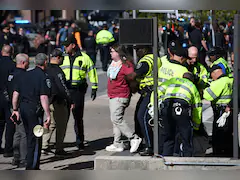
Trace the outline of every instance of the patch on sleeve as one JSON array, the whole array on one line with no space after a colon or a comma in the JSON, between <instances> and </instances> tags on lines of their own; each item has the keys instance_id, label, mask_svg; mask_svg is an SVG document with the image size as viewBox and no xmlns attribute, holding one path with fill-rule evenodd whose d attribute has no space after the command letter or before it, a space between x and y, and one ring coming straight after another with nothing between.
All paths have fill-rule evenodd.
<instances>
[{"instance_id":1,"label":"patch on sleeve","mask_svg":"<svg viewBox=\"0 0 240 180\"><path fill-rule=\"evenodd\" d=\"M13 76L13 75L9 75L8 78L9 83L11 80L12 82Z\"/></svg>"},{"instance_id":2,"label":"patch on sleeve","mask_svg":"<svg viewBox=\"0 0 240 180\"><path fill-rule=\"evenodd\" d=\"M136 69L140 69L142 67L142 63L141 62L137 64Z\"/></svg>"},{"instance_id":3,"label":"patch on sleeve","mask_svg":"<svg viewBox=\"0 0 240 180\"><path fill-rule=\"evenodd\" d=\"M46 83L48 88L50 89L51 87L51 83L50 79L46 79Z\"/></svg>"}]
</instances>

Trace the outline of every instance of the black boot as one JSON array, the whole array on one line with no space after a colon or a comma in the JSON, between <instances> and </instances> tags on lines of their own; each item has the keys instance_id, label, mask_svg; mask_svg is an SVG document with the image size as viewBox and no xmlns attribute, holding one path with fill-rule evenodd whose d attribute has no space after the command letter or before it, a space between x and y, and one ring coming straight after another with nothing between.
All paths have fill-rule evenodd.
<instances>
[{"instance_id":1,"label":"black boot","mask_svg":"<svg viewBox=\"0 0 240 180\"><path fill-rule=\"evenodd\" d=\"M152 148L146 147L148 148L146 148L139 152L140 156L152 156L154 154Z\"/></svg>"}]
</instances>

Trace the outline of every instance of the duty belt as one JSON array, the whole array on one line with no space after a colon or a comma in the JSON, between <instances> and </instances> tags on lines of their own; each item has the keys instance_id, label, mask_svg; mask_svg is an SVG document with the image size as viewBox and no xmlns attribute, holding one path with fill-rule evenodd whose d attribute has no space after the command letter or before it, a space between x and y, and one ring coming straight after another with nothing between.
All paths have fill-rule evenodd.
<instances>
[{"instance_id":1,"label":"duty belt","mask_svg":"<svg viewBox=\"0 0 240 180\"><path fill-rule=\"evenodd\" d=\"M144 88L139 91L139 92L141 95L145 95L149 93L152 93L153 91L153 87L151 86L145 86Z\"/></svg>"}]
</instances>

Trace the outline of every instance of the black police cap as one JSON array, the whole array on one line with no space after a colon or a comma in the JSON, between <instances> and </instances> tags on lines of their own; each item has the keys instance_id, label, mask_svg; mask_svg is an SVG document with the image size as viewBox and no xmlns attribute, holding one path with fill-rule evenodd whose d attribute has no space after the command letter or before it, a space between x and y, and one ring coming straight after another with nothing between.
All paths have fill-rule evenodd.
<instances>
[{"instance_id":1,"label":"black police cap","mask_svg":"<svg viewBox=\"0 0 240 180\"><path fill-rule=\"evenodd\" d=\"M188 50L182 47L180 43L176 42L176 44L174 48L174 52L173 53L178 56L189 59L188 52Z\"/></svg>"},{"instance_id":2,"label":"black police cap","mask_svg":"<svg viewBox=\"0 0 240 180\"><path fill-rule=\"evenodd\" d=\"M214 71L218 69L223 69L221 67L217 65L213 65L210 69L209 72L212 73Z\"/></svg>"},{"instance_id":3,"label":"black police cap","mask_svg":"<svg viewBox=\"0 0 240 180\"><path fill-rule=\"evenodd\" d=\"M77 46L77 41L75 37L73 36L75 35L71 35L67 37L67 38L63 43L64 46L69 46L71 44L76 44Z\"/></svg>"},{"instance_id":4,"label":"black police cap","mask_svg":"<svg viewBox=\"0 0 240 180\"><path fill-rule=\"evenodd\" d=\"M224 50L223 48L217 46L212 48L206 53L210 56L219 55L223 54Z\"/></svg>"},{"instance_id":5,"label":"black police cap","mask_svg":"<svg viewBox=\"0 0 240 180\"><path fill-rule=\"evenodd\" d=\"M63 53L61 49L59 48L57 48L53 50L51 54L52 57L59 57L63 56Z\"/></svg>"},{"instance_id":6,"label":"black police cap","mask_svg":"<svg viewBox=\"0 0 240 180\"><path fill-rule=\"evenodd\" d=\"M178 42L177 42L173 40L174 41L170 41L168 45L168 47L171 53L175 54L176 48Z\"/></svg>"}]
</instances>

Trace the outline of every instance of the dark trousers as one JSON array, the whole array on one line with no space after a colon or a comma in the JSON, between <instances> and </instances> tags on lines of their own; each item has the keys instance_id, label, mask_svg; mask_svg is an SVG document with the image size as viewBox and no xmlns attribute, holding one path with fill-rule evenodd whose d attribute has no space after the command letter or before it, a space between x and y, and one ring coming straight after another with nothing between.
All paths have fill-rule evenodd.
<instances>
[{"instance_id":1,"label":"dark trousers","mask_svg":"<svg viewBox=\"0 0 240 180\"><path fill-rule=\"evenodd\" d=\"M86 89L84 90L74 90L70 89L70 93L73 100L75 104L75 107L72 112L74 117L75 122L74 124L74 128L76 135L76 144L79 145L83 143L84 143L84 126L83 119L84 109L84 105Z\"/></svg>"},{"instance_id":2,"label":"dark trousers","mask_svg":"<svg viewBox=\"0 0 240 180\"><path fill-rule=\"evenodd\" d=\"M111 57L110 54L110 50L108 45L101 45L100 48L100 54L101 58L102 66L103 71L107 71L108 65L110 61Z\"/></svg>"},{"instance_id":3,"label":"dark trousers","mask_svg":"<svg viewBox=\"0 0 240 180\"><path fill-rule=\"evenodd\" d=\"M5 147L4 151L5 153L9 153L13 151L13 138L15 131L15 127L14 123L10 120L11 113L10 110L10 106L9 104L2 93L1 91L0 94L0 145L1 147L3 134L6 124L5 141Z\"/></svg>"},{"instance_id":4,"label":"dark trousers","mask_svg":"<svg viewBox=\"0 0 240 180\"><path fill-rule=\"evenodd\" d=\"M18 160L22 163L26 162L27 150L27 137L25 132L25 128L24 127L23 122L20 123L22 124L16 125L16 131L14 135L13 148L14 159L17 160Z\"/></svg>"},{"instance_id":5,"label":"dark trousers","mask_svg":"<svg viewBox=\"0 0 240 180\"><path fill-rule=\"evenodd\" d=\"M96 52L87 52L87 54L91 59L93 62L95 66L96 63Z\"/></svg>"},{"instance_id":6,"label":"dark trousers","mask_svg":"<svg viewBox=\"0 0 240 180\"><path fill-rule=\"evenodd\" d=\"M148 121L150 120L150 116L148 113L148 109L147 107L150 101L151 92L148 93L147 92L145 96L141 95L141 96L137 105L138 109L136 108L135 116L136 115L137 115L138 125L135 125L135 127L139 128L139 126L141 130L141 134L143 138L144 138L146 143L146 147L151 148L153 148L153 132L152 128L149 124ZM137 129L138 132L140 130L138 129ZM134 130L136 131L136 129Z\"/></svg>"},{"instance_id":7,"label":"dark trousers","mask_svg":"<svg viewBox=\"0 0 240 180\"><path fill-rule=\"evenodd\" d=\"M35 105L31 103L21 102L20 107L21 116L25 130L27 138L27 163L26 170L38 170L40 165L40 160L42 144L42 137L39 137L39 138L34 135L33 130L36 125L43 125L43 112L41 117L37 116L36 111L36 105Z\"/></svg>"},{"instance_id":8,"label":"dark trousers","mask_svg":"<svg viewBox=\"0 0 240 180\"><path fill-rule=\"evenodd\" d=\"M191 119L189 111L189 106L187 102L183 100L179 99L166 99L164 102L164 106L162 110L162 116L164 128L164 134L163 155L166 156L173 156L174 152L176 142L176 135L179 135L181 139L182 145L181 149L182 153L182 156L187 157L191 157L193 152L192 141L192 135L193 127L192 129ZM182 112L178 115L176 112L176 108L181 108ZM178 103L177 107L176 103Z\"/></svg>"},{"instance_id":9,"label":"dark trousers","mask_svg":"<svg viewBox=\"0 0 240 180\"><path fill-rule=\"evenodd\" d=\"M214 118L213 124L212 139L213 155L219 157L232 157L233 155L233 134L232 136L233 130L233 117L231 112L230 116L227 119L226 124L222 127L218 127L217 121L222 115L225 111L225 108L227 107L219 107L213 106Z\"/></svg>"},{"instance_id":10,"label":"dark trousers","mask_svg":"<svg viewBox=\"0 0 240 180\"><path fill-rule=\"evenodd\" d=\"M138 115L139 108L142 102L144 97L142 96L141 95L136 105L135 114L134 115L134 119L135 133L136 134L140 137L143 138L143 137L140 124L138 120L137 113Z\"/></svg>"}]
</instances>

